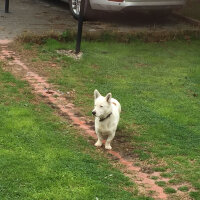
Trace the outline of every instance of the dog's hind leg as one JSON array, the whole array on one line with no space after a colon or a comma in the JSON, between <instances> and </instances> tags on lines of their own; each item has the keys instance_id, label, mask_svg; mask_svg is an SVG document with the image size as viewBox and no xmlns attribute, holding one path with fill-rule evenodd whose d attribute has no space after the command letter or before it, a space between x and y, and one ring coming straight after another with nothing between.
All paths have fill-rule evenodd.
<instances>
[{"instance_id":1,"label":"dog's hind leg","mask_svg":"<svg viewBox=\"0 0 200 200\"><path fill-rule=\"evenodd\" d=\"M112 149L111 145L110 144L113 139L115 135L115 131L114 133L110 134L107 139L105 145L105 149L109 149L108 150Z\"/></svg>"},{"instance_id":2,"label":"dog's hind leg","mask_svg":"<svg viewBox=\"0 0 200 200\"><path fill-rule=\"evenodd\" d=\"M98 139L96 143L95 144L96 147L101 147L102 145L103 139L101 135L98 131L96 131Z\"/></svg>"}]
</instances>

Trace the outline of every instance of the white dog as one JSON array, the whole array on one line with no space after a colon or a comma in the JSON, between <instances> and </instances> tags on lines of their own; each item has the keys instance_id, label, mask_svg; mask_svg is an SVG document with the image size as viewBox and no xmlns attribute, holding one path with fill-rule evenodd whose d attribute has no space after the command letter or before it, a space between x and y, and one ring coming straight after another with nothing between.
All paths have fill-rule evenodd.
<instances>
[{"instance_id":1,"label":"white dog","mask_svg":"<svg viewBox=\"0 0 200 200\"><path fill-rule=\"evenodd\" d=\"M105 98L97 91L99 90L95 90L94 93L94 101L95 105L93 110L92 113L95 117L95 129L98 139L98 141L94 145L98 147L102 146L103 136L108 136L105 146L106 149L112 149L111 145L110 144L114 137L120 117L121 107L120 103L115 99L112 98L112 93L108 93Z\"/></svg>"}]
</instances>

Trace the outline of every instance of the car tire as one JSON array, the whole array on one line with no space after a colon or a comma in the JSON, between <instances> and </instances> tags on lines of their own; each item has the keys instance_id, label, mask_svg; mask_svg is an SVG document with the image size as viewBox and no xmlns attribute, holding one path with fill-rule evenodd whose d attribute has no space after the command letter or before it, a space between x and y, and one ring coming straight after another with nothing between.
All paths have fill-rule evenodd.
<instances>
[{"instance_id":1,"label":"car tire","mask_svg":"<svg viewBox=\"0 0 200 200\"><path fill-rule=\"evenodd\" d=\"M78 20L80 12L80 8L81 0L70 0L69 2L70 10L72 14L73 17L77 20ZM89 0L85 0L85 4L84 15L84 20L88 19L91 9Z\"/></svg>"}]
</instances>

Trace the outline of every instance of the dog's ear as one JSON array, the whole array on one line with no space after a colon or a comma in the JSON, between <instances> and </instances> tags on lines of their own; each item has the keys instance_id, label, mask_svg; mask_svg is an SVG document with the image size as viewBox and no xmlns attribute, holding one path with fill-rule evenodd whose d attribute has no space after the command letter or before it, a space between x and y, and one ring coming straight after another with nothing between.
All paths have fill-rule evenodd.
<instances>
[{"instance_id":1,"label":"dog's ear","mask_svg":"<svg viewBox=\"0 0 200 200\"><path fill-rule=\"evenodd\" d=\"M94 99L97 99L100 95L101 97L101 95L97 89L95 89L94 92Z\"/></svg>"},{"instance_id":2,"label":"dog's ear","mask_svg":"<svg viewBox=\"0 0 200 200\"><path fill-rule=\"evenodd\" d=\"M105 100L109 103L111 103L112 94L110 93L108 93L105 98L107 99Z\"/></svg>"}]
</instances>

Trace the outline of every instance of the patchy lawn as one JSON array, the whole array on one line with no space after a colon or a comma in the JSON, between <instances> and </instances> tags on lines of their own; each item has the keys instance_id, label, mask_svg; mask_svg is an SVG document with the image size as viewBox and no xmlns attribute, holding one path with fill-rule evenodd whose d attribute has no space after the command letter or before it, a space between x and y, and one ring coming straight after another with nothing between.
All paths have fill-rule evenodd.
<instances>
[{"instance_id":1,"label":"patchy lawn","mask_svg":"<svg viewBox=\"0 0 200 200\"><path fill-rule=\"evenodd\" d=\"M18 51L27 58L29 55L29 61L35 70L49 77L49 80L59 87L62 91L74 95L70 96L77 106L81 108L82 112L90 117L93 104L93 92L96 88L104 95L109 92L112 92L114 98L119 99L123 110L117 135L115 141L120 138L124 138L122 143L128 143L132 146L131 150L131 154L142 168L147 169L152 172L162 172L162 176L168 178L167 182L165 183L158 180L157 183L165 188L165 193L176 193L179 188L188 188L182 192L189 193L192 198L196 199L200 199L200 175L199 171L200 159L200 117L199 113L200 105L200 41L174 41L162 43L145 43L137 41L129 44L117 43L83 42L82 49L84 53L83 58L79 61L57 54L54 50L61 49L74 49L74 42L68 43L61 43L55 40L48 40L45 44L40 46L31 44L24 44L23 49L18 48ZM116 149L116 144L112 146ZM158 179L154 175L153 179Z\"/></svg>"},{"instance_id":2,"label":"patchy lawn","mask_svg":"<svg viewBox=\"0 0 200 200\"><path fill-rule=\"evenodd\" d=\"M8 73L3 72L0 67L0 91L1 95L0 104L0 175L0 199L5 200L11 199L16 200L52 199L57 200L68 199L97 200L120 199L126 200L151 199L144 197L140 197L136 194L137 190L136 186L117 170L112 168L108 161L81 137L76 132L66 121L57 116L49 106L43 104L30 93L30 89L26 82L18 81ZM126 190L132 191L132 193L127 191Z\"/></svg>"}]
</instances>

